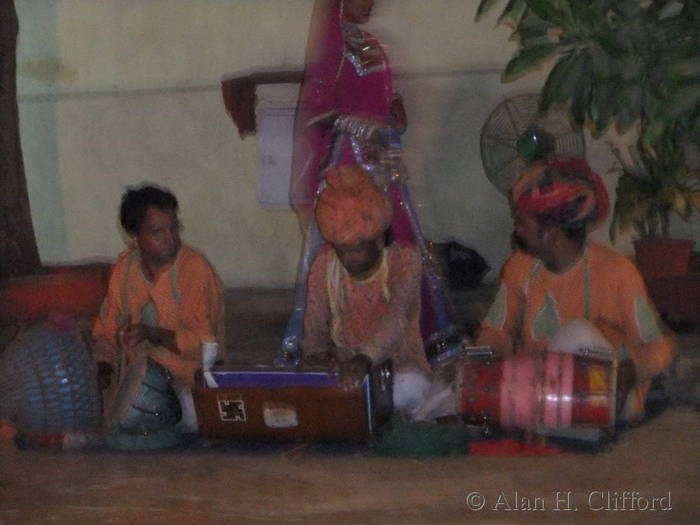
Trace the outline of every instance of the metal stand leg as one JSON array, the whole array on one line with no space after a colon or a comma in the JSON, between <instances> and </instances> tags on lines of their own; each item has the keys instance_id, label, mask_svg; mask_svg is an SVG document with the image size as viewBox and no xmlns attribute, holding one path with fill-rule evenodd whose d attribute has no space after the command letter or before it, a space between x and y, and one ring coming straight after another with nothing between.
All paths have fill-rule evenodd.
<instances>
[{"instance_id":1,"label":"metal stand leg","mask_svg":"<svg viewBox=\"0 0 700 525\"><path fill-rule=\"evenodd\" d=\"M311 265L323 243L321 235L313 215L308 226L304 244L304 250L301 263L298 271L293 310L287 325L280 354L274 361L274 366L285 367L297 366L301 359L299 346L302 335L307 292L307 281Z\"/></svg>"}]
</instances>

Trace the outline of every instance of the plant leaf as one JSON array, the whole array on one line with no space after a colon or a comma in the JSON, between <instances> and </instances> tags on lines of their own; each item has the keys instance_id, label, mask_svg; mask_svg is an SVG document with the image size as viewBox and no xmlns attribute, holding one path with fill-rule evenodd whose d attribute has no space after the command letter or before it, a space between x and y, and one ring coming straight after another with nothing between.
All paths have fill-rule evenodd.
<instances>
[{"instance_id":1,"label":"plant leaf","mask_svg":"<svg viewBox=\"0 0 700 525\"><path fill-rule=\"evenodd\" d=\"M548 30L554 27L551 23L542 20L531 12L526 10L521 18L519 23L515 32L522 38L525 38L539 36L543 36L548 34Z\"/></svg>"},{"instance_id":2,"label":"plant leaf","mask_svg":"<svg viewBox=\"0 0 700 525\"><path fill-rule=\"evenodd\" d=\"M617 109L616 128L619 134L625 134L640 116L642 95L640 84L634 83L628 83L625 85L621 85L615 95L615 102Z\"/></svg>"},{"instance_id":3,"label":"plant leaf","mask_svg":"<svg viewBox=\"0 0 700 525\"><path fill-rule=\"evenodd\" d=\"M569 101L573 95L576 82L580 74L579 70L582 64L579 54L569 53L561 56L550 72L547 78L540 97L540 110L545 111L554 103Z\"/></svg>"},{"instance_id":4,"label":"plant leaf","mask_svg":"<svg viewBox=\"0 0 700 525\"><path fill-rule=\"evenodd\" d=\"M620 58L624 56L627 51L624 45L619 42L613 33L604 32L600 32L595 35L594 39L606 53L615 58Z\"/></svg>"},{"instance_id":5,"label":"plant leaf","mask_svg":"<svg viewBox=\"0 0 700 525\"><path fill-rule=\"evenodd\" d=\"M682 192L677 192L673 201L673 208L678 214L682 218L687 221L690 216L692 212L692 207L688 207L690 203L686 195Z\"/></svg>"},{"instance_id":6,"label":"plant leaf","mask_svg":"<svg viewBox=\"0 0 700 525\"><path fill-rule=\"evenodd\" d=\"M584 123L590 106L591 98L591 60L587 53L581 59L582 64L579 73L575 87L571 105L571 112L575 122L580 125Z\"/></svg>"},{"instance_id":7,"label":"plant leaf","mask_svg":"<svg viewBox=\"0 0 700 525\"><path fill-rule=\"evenodd\" d=\"M594 30L600 27L602 21L601 19L605 14L605 12L599 10L592 6L588 5L590 2L583 2L579 0L574 0L570 3L574 19L575 19L579 25L589 29ZM601 15L598 17L595 15Z\"/></svg>"},{"instance_id":8,"label":"plant leaf","mask_svg":"<svg viewBox=\"0 0 700 525\"><path fill-rule=\"evenodd\" d=\"M549 44L553 43L550 37L546 35L542 35L538 36L535 36L521 39L522 49L529 49L540 46L545 44Z\"/></svg>"},{"instance_id":9,"label":"plant leaf","mask_svg":"<svg viewBox=\"0 0 700 525\"><path fill-rule=\"evenodd\" d=\"M508 82L513 80L525 73L538 66L547 59L551 57L557 50L559 46L557 43L545 43L522 49L518 55L511 59L507 65L503 74L503 81Z\"/></svg>"},{"instance_id":10,"label":"plant leaf","mask_svg":"<svg viewBox=\"0 0 700 525\"><path fill-rule=\"evenodd\" d=\"M700 84L697 84L679 89L659 103L650 120L650 124L646 128L641 138L643 144L648 145L655 144L669 127L681 117L684 113L696 111L700 102Z\"/></svg>"},{"instance_id":11,"label":"plant leaf","mask_svg":"<svg viewBox=\"0 0 700 525\"><path fill-rule=\"evenodd\" d=\"M518 26L525 11L527 6L525 0L510 0L506 7L500 16L497 23L507 25L514 28Z\"/></svg>"},{"instance_id":12,"label":"plant leaf","mask_svg":"<svg viewBox=\"0 0 700 525\"><path fill-rule=\"evenodd\" d=\"M575 25L575 20L572 9L571 4L568 0L558 0L557 4L561 13L564 22L569 26ZM578 3L578 1L574 0L574 3Z\"/></svg>"},{"instance_id":13,"label":"plant leaf","mask_svg":"<svg viewBox=\"0 0 700 525\"><path fill-rule=\"evenodd\" d=\"M479 21L487 12L491 10L498 0L481 0L476 13L475 17L475 21Z\"/></svg>"},{"instance_id":14,"label":"plant leaf","mask_svg":"<svg viewBox=\"0 0 700 525\"><path fill-rule=\"evenodd\" d=\"M611 95L614 88L607 79L599 80L594 77L593 82L591 102L588 112L589 117L593 125L595 138L599 137L608 127L612 120L614 107Z\"/></svg>"},{"instance_id":15,"label":"plant leaf","mask_svg":"<svg viewBox=\"0 0 700 525\"><path fill-rule=\"evenodd\" d=\"M619 231L618 218L614 215L611 221L609 229L609 237L612 243L615 244L618 231Z\"/></svg>"},{"instance_id":16,"label":"plant leaf","mask_svg":"<svg viewBox=\"0 0 700 525\"><path fill-rule=\"evenodd\" d=\"M671 81L678 84L689 81L688 80L700 77L700 60L697 56L693 59L674 62L667 65L665 69Z\"/></svg>"},{"instance_id":17,"label":"plant leaf","mask_svg":"<svg viewBox=\"0 0 700 525\"><path fill-rule=\"evenodd\" d=\"M527 6L539 17L543 20L551 22L559 22L559 13L555 5L555 2L551 0L527 0Z\"/></svg>"},{"instance_id":18,"label":"plant leaf","mask_svg":"<svg viewBox=\"0 0 700 525\"><path fill-rule=\"evenodd\" d=\"M690 199L692 203L696 210L696 211L700 212L700 193L694 192L695 193L691 194Z\"/></svg>"}]
</instances>

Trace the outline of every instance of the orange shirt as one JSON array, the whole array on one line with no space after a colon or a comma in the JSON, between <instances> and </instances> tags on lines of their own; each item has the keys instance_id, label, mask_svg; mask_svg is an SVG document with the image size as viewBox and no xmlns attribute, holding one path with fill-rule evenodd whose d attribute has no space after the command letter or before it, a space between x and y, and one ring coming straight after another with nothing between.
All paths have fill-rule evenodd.
<instances>
[{"instance_id":1,"label":"orange shirt","mask_svg":"<svg viewBox=\"0 0 700 525\"><path fill-rule=\"evenodd\" d=\"M301 344L303 355L332 350L340 361L348 360L357 354L365 354L376 363L391 357L396 370L414 366L429 372L429 366L425 357L419 324L420 314L420 291L422 268L420 257L415 248L395 243L384 250L382 263L374 275L362 281L352 278L339 261L333 250L327 245L314 261L310 270L304 321L304 337Z\"/></svg>"},{"instance_id":2,"label":"orange shirt","mask_svg":"<svg viewBox=\"0 0 700 525\"><path fill-rule=\"evenodd\" d=\"M130 317L132 323L141 323L174 331L177 346L181 353L179 356L167 351L159 352L157 360L173 371L183 364L192 371L201 361L200 347L203 340L217 341L221 349L225 348L224 334L222 288L220 279L211 265L203 256L183 243L174 262L163 270L153 283L145 277L137 248L128 250L120 255L111 274L107 294L103 302L100 314L93 327L93 335L98 339L114 344L118 328Z\"/></svg>"}]
</instances>

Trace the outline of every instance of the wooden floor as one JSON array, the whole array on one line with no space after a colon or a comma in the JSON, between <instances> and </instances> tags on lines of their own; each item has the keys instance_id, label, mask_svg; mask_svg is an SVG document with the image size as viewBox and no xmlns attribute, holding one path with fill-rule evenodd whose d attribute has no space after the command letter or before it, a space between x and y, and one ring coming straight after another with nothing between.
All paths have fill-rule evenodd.
<instances>
[{"instance_id":1,"label":"wooden floor","mask_svg":"<svg viewBox=\"0 0 700 525\"><path fill-rule=\"evenodd\" d=\"M555 456L523 458L462 456L444 459L391 459L374 456L364 447L353 445L296 445L232 444L208 446L196 443L165 451L128 453L105 450L66 452L51 450L19 451L9 442L0 442L0 525L53 524L156 524L297 523L301 524L476 523L700 523L700 446L700 413L693 406L676 406L636 429L623 432L617 442L601 453L567 453ZM292 303L292 292L256 291L227 292L230 362L268 362L276 353ZM698 334L689 334L683 338L684 354L692 358L700 355ZM654 504L656 510L631 510L633 496L637 507Z\"/></svg>"},{"instance_id":2,"label":"wooden floor","mask_svg":"<svg viewBox=\"0 0 700 525\"><path fill-rule=\"evenodd\" d=\"M673 409L642 427L625 433L614 447L601 454L571 454L531 458L496 458L467 456L444 459L377 458L362 449L309 446L237 446L206 448L184 448L150 453L29 451L19 451L7 444L0 446L0 524L142 524L309 523L327 524L448 523L700 523L698 496L700 473L700 414L688 409ZM636 493L647 501L657 497L656 511L615 510L611 505L632 505L622 500L624 493ZM545 510L516 510L516 501L521 509L528 505Z\"/></svg>"}]
</instances>

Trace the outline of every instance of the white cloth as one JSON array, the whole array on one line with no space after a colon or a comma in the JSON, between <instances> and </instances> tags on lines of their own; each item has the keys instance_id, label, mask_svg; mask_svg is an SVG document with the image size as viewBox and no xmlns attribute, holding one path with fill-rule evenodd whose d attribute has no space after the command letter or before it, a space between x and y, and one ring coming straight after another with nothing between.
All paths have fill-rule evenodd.
<instances>
[{"instance_id":1,"label":"white cloth","mask_svg":"<svg viewBox=\"0 0 700 525\"><path fill-rule=\"evenodd\" d=\"M439 417L449 416L457 414L457 406L453 386L437 378L432 380L422 371L416 370L395 374L393 391L394 410L414 421L432 421Z\"/></svg>"},{"instance_id":2,"label":"white cloth","mask_svg":"<svg viewBox=\"0 0 700 525\"><path fill-rule=\"evenodd\" d=\"M561 327L554 337L550 341L548 349L551 351L563 353L579 353L583 348L594 349L603 349L613 351L613 346L593 324L583 319L578 319L567 324Z\"/></svg>"},{"instance_id":3,"label":"white cloth","mask_svg":"<svg viewBox=\"0 0 700 525\"><path fill-rule=\"evenodd\" d=\"M394 410L410 417L423 401L430 388L431 383L427 376L422 372L417 370L415 371L409 371L395 374L393 386L393 398Z\"/></svg>"}]
</instances>

